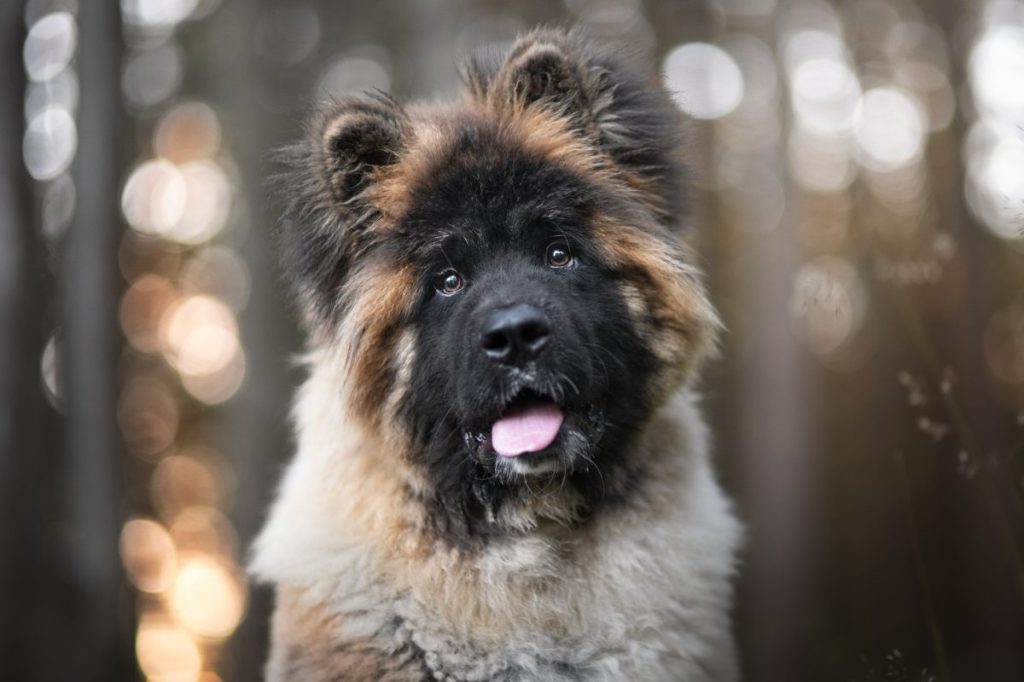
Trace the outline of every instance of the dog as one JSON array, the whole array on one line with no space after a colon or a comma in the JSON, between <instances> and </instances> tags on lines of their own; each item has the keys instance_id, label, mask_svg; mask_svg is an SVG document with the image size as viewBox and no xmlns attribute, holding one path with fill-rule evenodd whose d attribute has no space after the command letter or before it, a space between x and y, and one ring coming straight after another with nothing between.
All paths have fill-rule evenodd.
<instances>
[{"instance_id":1,"label":"dog","mask_svg":"<svg viewBox=\"0 0 1024 682\"><path fill-rule=\"evenodd\" d=\"M506 53L471 58L463 71L465 94L459 102L400 104L382 93L336 100L313 114L304 138L284 152L282 251L309 336L308 376L293 405L298 447L253 553L252 572L277 590L267 679L314 681L735 680L739 674L729 615L741 528L712 472L707 433L695 396L694 376L715 345L719 323L680 235L687 211L681 116L664 90L647 82L640 69L575 31L539 29L520 37Z\"/></svg>"}]
</instances>

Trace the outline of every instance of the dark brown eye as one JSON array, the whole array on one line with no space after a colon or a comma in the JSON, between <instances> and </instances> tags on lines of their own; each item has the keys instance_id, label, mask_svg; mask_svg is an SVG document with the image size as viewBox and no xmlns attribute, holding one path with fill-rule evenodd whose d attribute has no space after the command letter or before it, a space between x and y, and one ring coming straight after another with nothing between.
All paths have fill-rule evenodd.
<instances>
[{"instance_id":1,"label":"dark brown eye","mask_svg":"<svg viewBox=\"0 0 1024 682\"><path fill-rule=\"evenodd\" d=\"M453 269L448 269L438 275L434 284L436 290L441 293L448 296L453 295L463 288L464 281L461 275Z\"/></svg>"},{"instance_id":2,"label":"dark brown eye","mask_svg":"<svg viewBox=\"0 0 1024 682\"><path fill-rule=\"evenodd\" d=\"M549 266L557 268L567 267L573 264L573 258L567 244L563 242L555 242L548 247L546 258Z\"/></svg>"}]
</instances>

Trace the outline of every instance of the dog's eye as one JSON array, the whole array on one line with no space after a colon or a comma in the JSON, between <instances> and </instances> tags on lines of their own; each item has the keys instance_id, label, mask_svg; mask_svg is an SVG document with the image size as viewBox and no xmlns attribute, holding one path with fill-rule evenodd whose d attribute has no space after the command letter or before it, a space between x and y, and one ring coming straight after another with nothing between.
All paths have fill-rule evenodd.
<instances>
[{"instance_id":1,"label":"dog's eye","mask_svg":"<svg viewBox=\"0 0 1024 682\"><path fill-rule=\"evenodd\" d=\"M573 265L574 259L567 245L564 241L557 241L548 246L546 255L546 259L549 266L555 268L563 268Z\"/></svg>"},{"instance_id":2,"label":"dog's eye","mask_svg":"<svg viewBox=\"0 0 1024 682\"><path fill-rule=\"evenodd\" d=\"M464 281L461 275L453 269L448 269L439 274L435 279L434 284L435 289L443 295L450 296L462 289L464 285Z\"/></svg>"}]
</instances>

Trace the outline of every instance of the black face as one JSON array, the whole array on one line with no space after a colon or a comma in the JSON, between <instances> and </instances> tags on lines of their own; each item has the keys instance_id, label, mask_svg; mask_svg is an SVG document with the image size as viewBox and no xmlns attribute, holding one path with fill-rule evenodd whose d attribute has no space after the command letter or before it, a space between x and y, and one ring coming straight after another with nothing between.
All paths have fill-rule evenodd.
<instances>
[{"instance_id":1,"label":"black face","mask_svg":"<svg viewBox=\"0 0 1024 682\"><path fill-rule=\"evenodd\" d=\"M577 486L591 505L615 495L614 483L627 479L626 445L647 414L647 384L651 363L649 352L633 325L619 292L617 278L602 262L588 232L588 223L601 201L582 180L566 170L470 138L430 186L421 189L396 243L416 244L405 257L414 259L421 273L422 296L411 321L417 333L416 361L404 410L439 503L471 525L475 516L548 479ZM485 156L472 149L490 149Z\"/></svg>"}]
</instances>

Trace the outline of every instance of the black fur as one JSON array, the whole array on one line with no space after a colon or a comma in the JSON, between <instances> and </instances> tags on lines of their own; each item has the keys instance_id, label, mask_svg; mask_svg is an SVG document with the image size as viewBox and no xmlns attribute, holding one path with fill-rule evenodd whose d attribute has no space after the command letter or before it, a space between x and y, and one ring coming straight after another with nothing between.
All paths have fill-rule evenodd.
<instances>
[{"instance_id":1,"label":"black fur","mask_svg":"<svg viewBox=\"0 0 1024 682\"><path fill-rule=\"evenodd\" d=\"M576 426L589 442L584 452L569 452L564 433L554 446L565 459L563 470L550 474L557 485L571 485L583 493L584 515L625 496L631 463L623 458L627 445L648 410L647 385L652 362L648 349L632 325L617 289L617 275L603 263L592 245L587 223L594 212L615 210L584 178L503 145L493 129L466 129L435 180L420 189L397 243L414 250L421 276L420 302L409 323L417 330L416 367L403 412L419 445L413 452L431 479L433 495L427 500L442 531L463 544L502 530L484 521L512 497L529 493L522 477L503 475L487 440L490 426L522 389L553 397L567 415L567 426ZM480 322L490 308L526 302L546 310L553 328L551 345L536 363L534 381L517 381L516 373L487 359L480 345ZM464 289L453 296L443 296L432 287L434 273L453 267L468 280ZM554 240L566 240L576 262L570 269L553 269L544 262L546 247ZM534 490L546 482L532 481Z\"/></svg>"}]
</instances>

